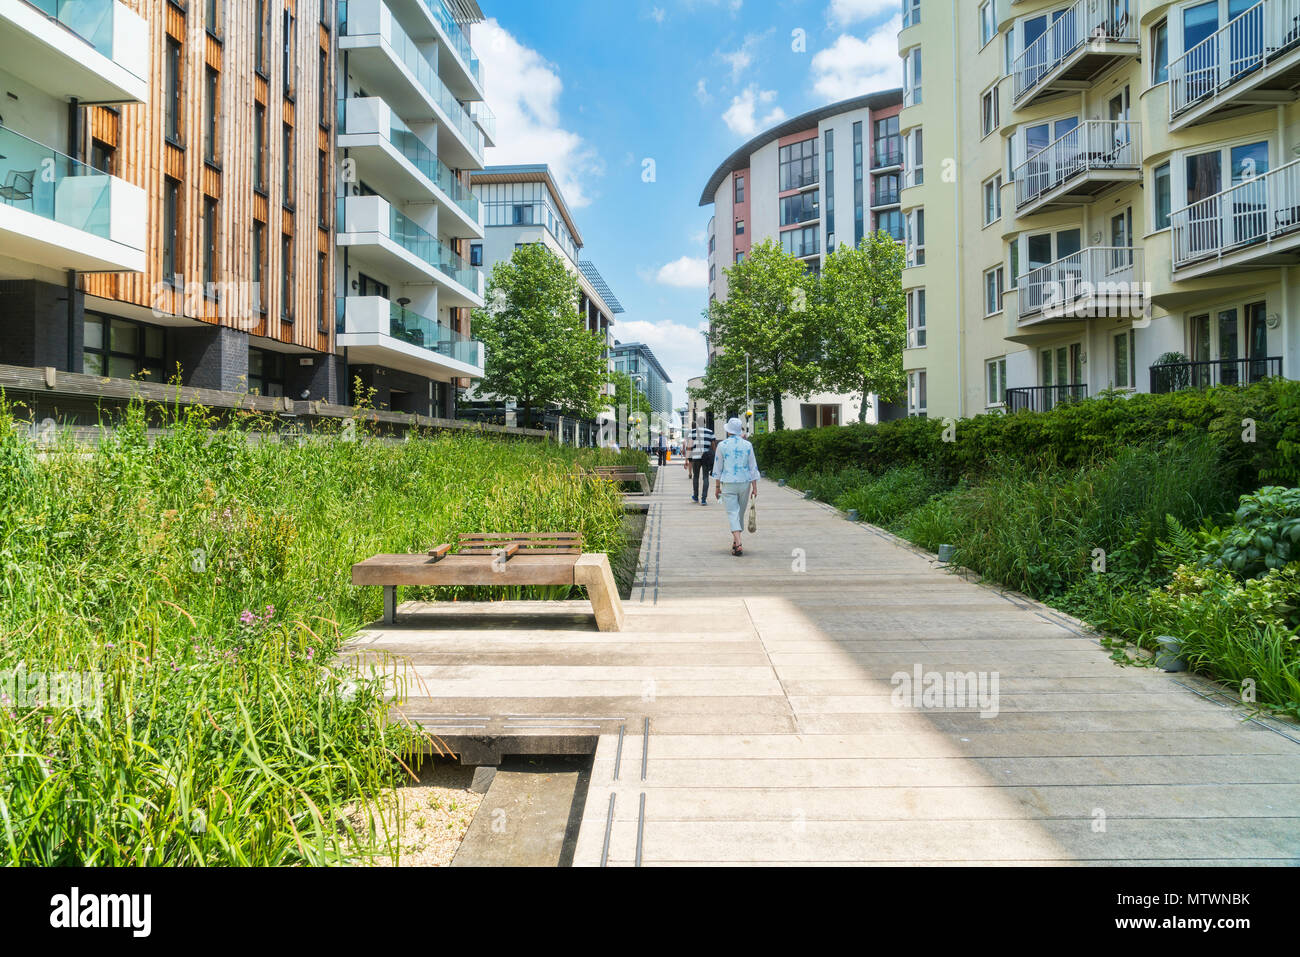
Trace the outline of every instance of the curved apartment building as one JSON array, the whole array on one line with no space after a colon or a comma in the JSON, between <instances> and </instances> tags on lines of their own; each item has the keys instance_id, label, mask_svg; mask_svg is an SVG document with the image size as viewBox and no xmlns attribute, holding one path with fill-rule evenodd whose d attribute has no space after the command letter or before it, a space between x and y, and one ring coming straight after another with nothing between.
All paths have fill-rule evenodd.
<instances>
[{"instance_id":1,"label":"curved apartment building","mask_svg":"<svg viewBox=\"0 0 1300 957\"><path fill-rule=\"evenodd\" d=\"M906 358L910 414L958 417L1005 409L1044 408L1106 390L1163 391L1294 374L1300 342L1294 314L1300 245L1300 104L1300 0L1079 0L1067 3L1036 0L905 0L899 47L906 74L900 126L906 159L901 207L908 229L908 267L904 272L911 334Z\"/></svg>"},{"instance_id":2,"label":"curved apartment building","mask_svg":"<svg viewBox=\"0 0 1300 957\"><path fill-rule=\"evenodd\" d=\"M834 103L783 122L747 142L724 161L712 175L700 199L700 206L715 208L708 230L709 303L727 299L726 269L743 260L754 244L773 238L815 272L820 270L824 257L842 244L857 245L869 232L884 231L901 241L903 233L900 199L903 165L902 142L898 127L903 91L895 89ZM859 419L860 397L827 393L782 399L786 428L809 428L845 424ZM881 413L874 401L867 420L876 422ZM757 428L764 427L764 409L756 409ZM775 410L768 406L766 422L773 421Z\"/></svg>"}]
</instances>

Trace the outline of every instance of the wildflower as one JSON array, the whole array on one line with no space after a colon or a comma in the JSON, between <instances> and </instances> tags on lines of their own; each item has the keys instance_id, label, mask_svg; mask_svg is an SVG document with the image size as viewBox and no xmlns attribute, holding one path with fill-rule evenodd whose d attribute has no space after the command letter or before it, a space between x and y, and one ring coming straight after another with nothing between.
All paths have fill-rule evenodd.
<instances>
[{"instance_id":1,"label":"wildflower","mask_svg":"<svg viewBox=\"0 0 1300 957\"><path fill-rule=\"evenodd\" d=\"M266 605L266 619L269 620L274 616L275 612L275 607L272 605Z\"/></svg>"},{"instance_id":2,"label":"wildflower","mask_svg":"<svg viewBox=\"0 0 1300 957\"><path fill-rule=\"evenodd\" d=\"M240 618L241 623L246 626L250 626L255 622L259 620L257 615L256 615L246 608L241 615Z\"/></svg>"},{"instance_id":3,"label":"wildflower","mask_svg":"<svg viewBox=\"0 0 1300 957\"><path fill-rule=\"evenodd\" d=\"M312 660L314 657L314 648L309 648L307 651L306 656L308 660Z\"/></svg>"}]
</instances>

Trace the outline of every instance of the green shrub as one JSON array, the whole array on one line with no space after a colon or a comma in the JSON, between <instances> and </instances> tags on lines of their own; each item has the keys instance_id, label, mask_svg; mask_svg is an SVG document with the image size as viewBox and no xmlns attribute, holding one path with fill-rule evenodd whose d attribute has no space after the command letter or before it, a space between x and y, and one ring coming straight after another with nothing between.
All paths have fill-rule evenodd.
<instances>
[{"instance_id":1,"label":"green shrub","mask_svg":"<svg viewBox=\"0 0 1300 957\"><path fill-rule=\"evenodd\" d=\"M884 527L891 528L906 520L906 516L943 490L944 486L937 476L918 465L913 465L890 470L878 478L847 490L833 500L836 507L844 511L856 510L862 520Z\"/></svg>"},{"instance_id":2,"label":"green shrub","mask_svg":"<svg viewBox=\"0 0 1300 957\"><path fill-rule=\"evenodd\" d=\"M1267 487L1252 495L1243 496L1235 516L1235 524L1212 538L1205 546L1201 563L1246 578L1261 577L1269 571L1284 568L1300 550L1300 488Z\"/></svg>"}]
</instances>

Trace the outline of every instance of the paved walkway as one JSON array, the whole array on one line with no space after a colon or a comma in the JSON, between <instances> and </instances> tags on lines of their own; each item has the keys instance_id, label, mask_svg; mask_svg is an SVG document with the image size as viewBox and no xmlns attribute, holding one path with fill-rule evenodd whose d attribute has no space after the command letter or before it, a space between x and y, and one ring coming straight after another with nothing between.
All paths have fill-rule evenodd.
<instances>
[{"instance_id":1,"label":"paved walkway","mask_svg":"<svg viewBox=\"0 0 1300 957\"><path fill-rule=\"evenodd\" d=\"M405 606L421 615L403 626L372 628L357 639L359 650L395 653L419 679L405 710L432 731L447 735L600 736L574 862L580 865L747 864L1300 863L1300 731L1289 725L1252 721L1200 680L1117 666L1094 639L1042 606L965 581L889 537L765 481L760 491L758 536L747 536L747 556L732 559L723 509L692 504L684 469L663 469L652 501L640 572L622 635L600 635L579 605L493 606L467 614L465 606ZM925 698L923 686L901 703L892 676L919 673L997 674L996 717L986 700Z\"/></svg>"}]
</instances>

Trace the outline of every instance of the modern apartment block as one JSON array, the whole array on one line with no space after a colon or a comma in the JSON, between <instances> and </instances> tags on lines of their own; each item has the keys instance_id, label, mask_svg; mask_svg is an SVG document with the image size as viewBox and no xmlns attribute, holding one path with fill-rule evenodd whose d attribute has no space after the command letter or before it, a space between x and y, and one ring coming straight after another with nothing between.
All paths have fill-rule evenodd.
<instances>
[{"instance_id":1,"label":"modern apartment block","mask_svg":"<svg viewBox=\"0 0 1300 957\"><path fill-rule=\"evenodd\" d=\"M1070 3L1029 0L906 0L899 44L905 72L903 213L910 228L904 281L909 307L909 412L956 418L993 410L1041 408L1108 390L1159 391L1296 374L1300 353L1295 266L1300 259L1300 104L1300 0L1080 0Z\"/></svg>"},{"instance_id":2,"label":"modern apartment block","mask_svg":"<svg viewBox=\"0 0 1300 957\"><path fill-rule=\"evenodd\" d=\"M672 395L668 387L672 381L649 347L639 342L624 343L616 341L612 354L613 370L627 374L632 378L634 387L642 396L635 401L646 403L637 410L651 413L650 431L656 436L661 431L667 434L672 413Z\"/></svg>"},{"instance_id":3,"label":"modern apartment block","mask_svg":"<svg viewBox=\"0 0 1300 957\"><path fill-rule=\"evenodd\" d=\"M484 238L480 205L471 188L470 175L484 167L484 147L494 145L495 121L484 101L482 68L467 38L469 26L483 18L476 0L339 0L337 114L340 184L337 217L338 346L344 357L348 380L375 391L377 402L391 409L454 418L458 396L484 371L484 346L471 337L470 313L483 305L483 269L472 261L470 247Z\"/></svg>"},{"instance_id":4,"label":"modern apartment block","mask_svg":"<svg viewBox=\"0 0 1300 957\"><path fill-rule=\"evenodd\" d=\"M78 275L144 270L148 255L146 191L121 176L98 145L99 128L91 128L85 103L111 104L103 112L128 110L151 99L151 22L118 0L86 0L77 4L38 0L0 0L0 364L81 370L85 343L84 297Z\"/></svg>"},{"instance_id":5,"label":"modern apartment block","mask_svg":"<svg viewBox=\"0 0 1300 957\"><path fill-rule=\"evenodd\" d=\"M904 225L900 203L903 169L903 143L898 131L903 91L891 90L850 99L792 118L750 140L724 161L711 177L701 197L699 206L715 208L708 230L709 303L727 299L727 269L742 261L754 244L772 238L818 273L824 258L842 244L855 246L871 232L883 231L902 241ZM807 399L784 397L783 412L786 428L809 428L847 424L859 418L859 397L820 393ZM756 428L763 432L776 413L772 407L756 409ZM877 421L881 411L873 401L867 421Z\"/></svg>"},{"instance_id":6,"label":"modern apartment block","mask_svg":"<svg viewBox=\"0 0 1300 957\"><path fill-rule=\"evenodd\" d=\"M615 317L625 311L594 264L583 258L584 240L552 171L544 164L489 167L472 175L473 191L483 210L484 235L481 241L471 244L471 261L489 276L495 263L509 261L521 246L540 243L556 254L579 283L578 309L588 330L606 343L606 360L614 344ZM605 390L612 395L612 385Z\"/></svg>"}]
</instances>

